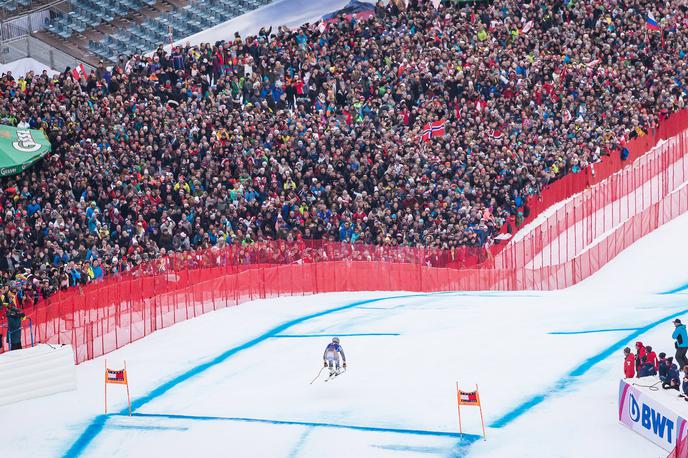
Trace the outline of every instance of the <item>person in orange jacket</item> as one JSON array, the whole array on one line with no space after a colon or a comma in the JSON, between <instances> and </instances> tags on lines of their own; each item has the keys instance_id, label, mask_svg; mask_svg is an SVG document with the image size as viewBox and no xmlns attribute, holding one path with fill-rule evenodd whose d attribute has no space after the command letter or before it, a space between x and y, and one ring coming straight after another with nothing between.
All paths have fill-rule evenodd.
<instances>
[{"instance_id":1,"label":"person in orange jacket","mask_svg":"<svg viewBox=\"0 0 688 458\"><path fill-rule=\"evenodd\" d=\"M633 378L635 374L635 355L631 351L629 347L624 348L624 357L625 355L624 364L624 378Z\"/></svg>"}]
</instances>

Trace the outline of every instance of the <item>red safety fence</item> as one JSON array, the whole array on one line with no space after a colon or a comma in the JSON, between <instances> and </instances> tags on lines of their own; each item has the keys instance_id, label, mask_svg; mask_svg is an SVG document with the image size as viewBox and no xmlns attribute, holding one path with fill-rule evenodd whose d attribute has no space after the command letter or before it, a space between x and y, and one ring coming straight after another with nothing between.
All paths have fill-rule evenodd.
<instances>
[{"instance_id":1,"label":"red safety fence","mask_svg":"<svg viewBox=\"0 0 688 458\"><path fill-rule=\"evenodd\" d=\"M662 143L632 164L597 184L550 209L547 217L541 219L536 226L527 228L495 256L494 266L516 268L520 267L535 268L558 265L574 260L587 251L597 250L625 225L656 208L663 209L662 219L670 215L672 219L685 211L685 189L680 188L688 181L688 159L684 153L688 148L688 134L684 132ZM633 238L623 241L624 247L638 239ZM656 225L642 226L653 229ZM605 257L604 263L614 256ZM568 281L563 286L572 284Z\"/></svg>"},{"instance_id":2,"label":"red safety fence","mask_svg":"<svg viewBox=\"0 0 688 458\"><path fill-rule=\"evenodd\" d=\"M579 173L570 173L562 178L547 186L540 195L530 197L527 202L528 214L525 218L523 224L529 223L544 211L561 201L590 187L605 180L620 170L636 161L658 144L662 140L667 140L678 135L688 127L688 110L683 110L673 114L667 119L660 123L658 127L649 129L648 133L629 142L624 146L628 151L628 157L623 161L619 152L603 157L602 160L588 167ZM501 248L498 244L495 249L499 250Z\"/></svg>"},{"instance_id":3,"label":"red safety fence","mask_svg":"<svg viewBox=\"0 0 688 458\"><path fill-rule=\"evenodd\" d=\"M688 125L688 112L679 112L652 132L628 145L630 156L625 162L615 155L578 174L569 175L556 182L538 197L529 200L530 214L526 221L534 224L512 242L493 245L490 249L465 247L451 251L428 248L373 246L324 241L273 242L239 246L219 246L200 251L173 254L141 265L136 270L109 277L100 282L62 292L24 310L32 318L35 341L73 344L77 363L105 354L160 329L217 309L256 299L341 291L413 291L555 289L570 286L589 276L628 246L659 226L688 210L688 187L681 187L688 179L688 136L679 129ZM536 216L558 201L559 206L535 222ZM663 138L666 142L651 150Z\"/></svg>"}]
</instances>

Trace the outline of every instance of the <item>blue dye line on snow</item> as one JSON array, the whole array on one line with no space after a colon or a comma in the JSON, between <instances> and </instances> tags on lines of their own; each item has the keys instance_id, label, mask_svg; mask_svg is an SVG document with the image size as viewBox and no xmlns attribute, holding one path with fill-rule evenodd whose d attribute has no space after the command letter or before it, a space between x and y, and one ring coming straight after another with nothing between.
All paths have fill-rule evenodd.
<instances>
[{"instance_id":1,"label":"blue dye line on snow","mask_svg":"<svg viewBox=\"0 0 688 458\"><path fill-rule=\"evenodd\" d=\"M66 457L72 457L79 456L88 446L91 442L103 429L108 418L108 415L97 415L92 421L86 429L77 439L67 451L64 455Z\"/></svg>"},{"instance_id":2,"label":"blue dye line on snow","mask_svg":"<svg viewBox=\"0 0 688 458\"><path fill-rule=\"evenodd\" d=\"M606 332L629 331L635 331L640 328L612 328L610 329L587 330L579 331L562 331L550 332L547 334L554 335L574 335L578 334L599 333Z\"/></svg>"},{"instance_id":3,"label":"blue dye line on snow","mask_svg":"<svg viewBox=\"0 0 688 458\"><path fill-rule=\"evenodd\" d=\"M275 425L300 426L318 428L322 427L327 428L346 429L360 431L429 436L459 438L461 434L454 432L411 429L377 427L332 423L278 420L240 417L202 416L175 414L133 413L132 417L159 418L182 420L211 421L246 422L247 423L259 423ZM464 437L473 438L471 437L479 438L480 436L475 435L463 434ZM128 414L115 414L118 416L125 416Z\"/></svg>"},{"instance_id":4,"label":"blue dye line on snow","mask_svg":"<svg viewBox=\"0 0 688 458\"><path fill-rule=\"evenodd\" d=\"M343 337L371 336L399 336L399 333L331 333L327 334L281 334L273 336L273 338L307 338L326 337L330 338L334 336Z\"/></svg>"},{"instance_id":5,"label":"blue dye line on snow","mask_svg":"<svg viewBox=\"0 0 688 458\"><path fill-rule=\"evenodd\" d=\"M314 427L311 426L304 430L294 446L293 446L291 451L288 456L288 458L296 458L300 452L304 445L309 435L313 431Z\"/></svg>"},{"instance_id":6,"label":"blue dye line on snow","mask_svg":"<svg viewBox=\"0 0 688 458\"><path fill-rule=\"evenodd\" d=\"M424 446L417 446L399 445L394 444L390 445L371 445L373 447L385 450L419 453L431 454L438 455L446 451L444 448Z\"/></svg>"},{"instance_id":7,"label":"blue dye line on snow","mask_svg":"<svg viewBox=\"0 0 688 458\"><path fill-rule=\"evenodd\" d=\"M638 328L631 333L616 342L599 353L589 358L572 370L565 376L561 378L545 392L534 395L527 399L510 411L493 421L489 426L493 428L502 428L515 420L527 412L547 399L567 389L572 385L580 381L580 377L586 373L593 367L627 345L628 342L635 339L643 334L648 332L657 326L679 316L688 313L688 308L659 319L645 326Z\"/></svg>"},{"instance_id":8,"label":"blue dye line on snow","mask_svg":"<svg viewBox=\"0 0 688 458\"><path fill-rule=\"evenodd\" d=\"M463 434L459 441L452 449L450 453L449 458L462 458L466 457L469 451L472 444L482 438L480 436L467 434Z\"/></svg>"},{"instance_id":9,"label":"blue dye line on snow","mask_svg":"<svg viewBox=\"0 0 688 458\"><path fill-rule=\"evenodd\" d=\"M163 395L176 386L188 380L225 361L240 352L255 346L285 331L291 327L312 319L353 308L362 305L390 300L430 296L426 294L409 294L407 295L391 296L362 300L327 310L300 317L284 323L241 345L232 348L207 362L198 365L160 385L144 396L133 401L131 407L133 412L144 405ZM91 423L64 454L64 458L79 457L94 439L101 433L107 420L107 415L99 415L93 419ZM120 414L128 413L127 409L123 409ZM437 294L452 294L452 292L434 293Z\"/></svg>"},{"instance_id":10,"label":"blue dye line on snow","mask_svg":"<svg viewBox=\"0 0 688 458\"><path fill-rule=\"evenodd\" d=\"M668 295L677 293L682 292L688 290L688 284L686 284L681 286L680 286L671 290L659 293L659 294L664 295Z\"/></svg>"},{"instance_id":11,"label":"blue dye line on snow","mask_svg":"<svg viewBox=\"0 0 688 458\"><path fill-rule=\"evenodd\" d=\"M149 431L147 430L160 431L166 431L170 430L179 431L186 431L190 428L186 427L169 427L161 426L139 425L109 425L108 428L110 429L125 430L142 430Z\"/></svg>"}]
</instances>

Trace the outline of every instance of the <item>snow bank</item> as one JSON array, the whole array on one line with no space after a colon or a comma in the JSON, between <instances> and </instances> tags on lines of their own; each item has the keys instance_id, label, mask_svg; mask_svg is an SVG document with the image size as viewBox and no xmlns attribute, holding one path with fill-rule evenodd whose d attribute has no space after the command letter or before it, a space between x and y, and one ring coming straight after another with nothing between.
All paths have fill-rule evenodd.
<instances>
[{"instance_id":1,"label":"snow bank","mask_svg":"<svg viewBox=\"0 0 688 458\"><path fill-rule=\"evenodd\" d=\"M275 32L278 26L296 27L308 22L309 23L315 22L321 19L323 15L333 12L347 5L350 0L277 0L267 5L218 25L214 27L178 41L174 45L184 45L188 43L195 45L202 43L213 43L224 40L231 40L235 32L239 32L242 37L257 34L261 27L273 27ZM375 3L374 0L361 0L367 3Z\"/></svg>"},{"instance_id":2,"label":"snow bank","mask_svg":"<svg viewBox=\"0 0 688 458\"><path fill-rule=\"evenodd\" d=\"M27 57L5 64L0 64L0 75L11 71L14 76L23 76L32 71L37 74L41 74L44 70L48 72L48 75L53 76L60 73L32 58Z\"/></svg>"}]
</instances>

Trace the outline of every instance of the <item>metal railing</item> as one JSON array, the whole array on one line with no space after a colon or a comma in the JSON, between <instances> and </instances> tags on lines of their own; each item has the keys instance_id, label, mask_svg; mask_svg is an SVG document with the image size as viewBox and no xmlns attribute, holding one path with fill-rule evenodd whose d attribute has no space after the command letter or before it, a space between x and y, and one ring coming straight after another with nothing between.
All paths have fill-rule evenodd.
<instances>
[{"instance_id":1,"label":"metal railing","mask_svg":"<svg viewBox=\"0 0 688 458\"><path fill-rule=\"evenodd\" d=\"M4 64L15 61L22 58L30 57L60 72L64 71L68 66L72 68L82 63L88 72L92 71L93 67L66 53L32 36L26 36L3 44L0 54L0 64Z\"/></svg>"},{"instance_id":2,"label":"metal railing","mask_svg":"<svg viewBox=\"0 0 688 458\"><path fill-rule=\"evenodd\" d=\"M5 20L9 20L24 16L40 10L48 9L64 1L65 0L0 0L0 19Z\"/></svg>"}]
</instances>

